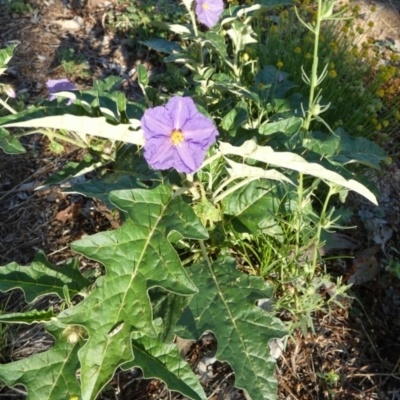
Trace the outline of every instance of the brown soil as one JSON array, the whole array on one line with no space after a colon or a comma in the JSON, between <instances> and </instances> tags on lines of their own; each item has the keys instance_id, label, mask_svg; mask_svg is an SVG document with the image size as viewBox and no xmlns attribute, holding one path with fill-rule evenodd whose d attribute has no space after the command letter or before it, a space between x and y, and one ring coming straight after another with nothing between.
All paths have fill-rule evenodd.
<instances>
[{"instance_id":1,"label":"brown soil","mask_svg":"<svg viewBox=\"0 0 400 400\"><path fill-rule=\"evenodd\" d=\"M400 281L385 271L382 259L386 256L381 250L377 255L378 275L372 280L353 287L354 301L346 309L336 308L330 316L317 313L314 317L315 334L309 333L304 337L299 330L288 342L287 348L278 361L279 400L347 399L400 400ZM69 248L69 244L78 238L106 229L115 223L100 202L80 196L65 195L59 187L34 191L49 176L70 161L80 161L82 152L69 145L60 157L48 151L48 140L38 137L25 139L26 155L10 156L0 151L0 266L15 261L22 265L30 263L38 250L43 250L52 262L57 264L75 256ZM127 41L108 29L106 21L113 14L123 13L124 5L113 5L109 2L91 0L86 7L69 8L60 0L32 0L33 13L9 16L4 13L5 7L0 0L0 49L12 40L20 43L11 64L10 74L4 78L20 93L28 93L31 100L46 96L45 83L48 79L66 77L59 63L59 48L74 48L77 54L82 53L89 60L91 76L103 77L113 73L127 74L124 89L128 97L134 99L138 97L136 74L128 74L135 66L135 60L149 61L148 54L130 54ZM118 372L100 399L177 399L183 396L168 393L164 385L155 380L143 380L138 369L126 372ZM400 214L400 171L395 163L376 180L384 194L381 206L394 233L382 249L389 252L390 246L399 249ZM368 34L376 39L391 39L398 44L400 40L400 0L376 3L377 11L372 17L375 22L374 30ZM245 399L245 394L233 388L235 377L227 364L216 362L213 366L213 379L204 385L211 399ZM208 337L192 346L187 356L194 366L203 355L215 351L215 342ZM7 311L21 310L21 294L17 291L10 300L8 295L0 298L2 302L8 299ZM0 386L0 396L4 398L24 398L22 388L12 389ZM370 246L370 238L361 226L354 235L358 238L358 248L362 250ZM23 351L26 346L15 347L10 358L16 359L25 357L35 351L35 346ZM83 28L78 30L63 29L62 22L78 16ZM91 78L72 76L78 88L91 87ZM81 257L81 266L101 267ZM28 332L33 338L44 334L34 328ZM363 0L361 13L368 10L372 3ZM329 381L329 374L337 374L337 381Z\"/></svg>"}]
</instances>

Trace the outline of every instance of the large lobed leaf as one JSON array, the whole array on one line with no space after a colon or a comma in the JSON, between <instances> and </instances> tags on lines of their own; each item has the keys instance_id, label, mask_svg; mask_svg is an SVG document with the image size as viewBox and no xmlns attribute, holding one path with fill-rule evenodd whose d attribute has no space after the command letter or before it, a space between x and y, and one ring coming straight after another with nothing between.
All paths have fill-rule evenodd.
<instances>
[{"instance_id":1,"label":"large lobed leaf","mask_svg":"<svg viewBox=\"0 0 400 400\"><path fill-rule=\"evenodd\" d=\"M115 231L97 234L74 243L72 248L88 257L104 264L108 273L98 280L96 287L88 297L78 305L61 313L58 319L64 324L80 325L85 327L89 335L87 342L80 351L82 396L84 400L94 399L98 393L111 378L116 368L120 365L133 360L134 356L130 337L132 332L138 331L150 337L156 336L148 290L154 287L160 287L167 291L185 296L194 294L198 291L189 278L168 238L173 232L178 232L181 236L196 239L207 239L207 233L190 207L178 197L173 197L171 188L165 185L161 185L153 190L138 189L112 192L110 198L115 205L128 214L129 218L123 226Z\"/></svg>"},{"instance_id":2,"label":"large lobed leaf","mask_svg":"<svg viewBox=\"0 0 400 400\"><path fill-rule=\"evenodd\" d=\"M22 289L25 295L26 301L30 303L40 296L51 294L56 294L62 298L64 297L63 289L66 284L71 298L89 285L89 281L82 276L78 269L78 260L73 260L68 262L61 268L53 267L47 260L43 253L39 252L32 263L28 266L21 266L14 262L0 268L0 291L5 292L18 288Z\"/></svg>"},{"instance_id":3,"label":"large lobed leaf","mask_svg":"<svg viewBox=\"0 0 400 400\"><path fill-rule=\"evenodd\" d=\"M80 388L76 376L76 371L79 366L79 362L77 354L80 347L80 342L70 343L62 336L63 329L57 326L53 323L46 325L46 330L56 338L54 346L49 350L44 353L39 353L22 360L7 364L0 364L0 379L10 386L21 384L25 386L28 392L27 400L52 400L79 398Z\"/></svg>"},{"instance_id":4,"label":"large lobed leaf","mask_svg":"<svg viewBox=\"0 0 400 400\"><path fill-rule=\"evenodd\" d=\"M135 356L133 361L122 366L123 369L133 368L137 366L142 369L144 378L148 379L153 378L158 378L167 384L169 390L177 391L195 400L206 400L206 397L198 379L191 369L188 363L180 356L177 344L166 344L161 341L159 337L155 338L140 334L139 332L132 333L132 344ZM157 331L161 333L163 330L161 319L154 320Z\"/></svg>"},{"instance_id":5,"label":"large lobed leaf","mask_svg":"<svg viewBox=\"0 0 400 400\"><path fill-rule=\"evenodd\" d=\"M254 304L257 300L271 297L273 288L265 283L261 278L247 275L237 271L235 260L231 258L224 259L220 258L210 266L205 261L189 268L189 274L200 291L185 310L178 324L177 334L182 337L197 340L207 331L212 331L217 338L218 346L216 357L229 363L235 372L236 379L235 386L246 389L252 400L276 399L277 382L274 376L275 360L271 357L267 343L274 338L281 338L287 333L280 319L271 316Z\"/></svg>"}]
</instances>

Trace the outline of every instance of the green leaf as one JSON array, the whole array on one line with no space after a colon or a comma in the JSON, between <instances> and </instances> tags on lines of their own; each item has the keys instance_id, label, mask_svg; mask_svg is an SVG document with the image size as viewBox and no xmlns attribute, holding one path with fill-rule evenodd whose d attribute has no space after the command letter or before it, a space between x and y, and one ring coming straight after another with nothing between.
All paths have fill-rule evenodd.
<instances>
[{"instance_id":1,"label":"green leaf","mask_svg":"<svg viewBox=\"0 0 400 400\"><path fill-rule=\"evenodd\" d=\"M80 273L78 269L78 261L75 259L67 262L61 267L55 267L50 264L43 253L39 252L36 256L34 261L28 266L21 266L14 262L0 268L0 291L5 292L18 288L23 289L26 300L29 304L37 298L49 294L56 294L63 299L63 286L67 285L69 289L71 297L79 293L89 285L89 281L84 278Z\"/></svg>"},{"instance_id":2,"label":"green leaf","mask_svg":"<svg viewBox=\"0 0 400 400\"><path fill-rule=\"evenodd\" d=\"M231 154L241 156L247 159L252 159L281 167L290 169L322 179L340 186L342 186L358 193L365 197L373 203L377 205L377 200L374 194L362 184L353 179L346 179L338 173L328 169L314 162L309 162L302 157L294 153L288 152L276 152L272 147L266 146L260 146L256 144L255 140L249 140L239 147L235 147L228 143L219 142L220 151L225 155Z\"/></svg>"},{"instance_id":3,"label":"green leaf","mask_svg":"<svg viewBox=\"0 0 400 400\"><path fill-rule=\"evenodd\" d=\"M276 180L282 182L286 182L292 184L294 184L291 179L280 172L276 170L250 166L246 164L233 162L232 160L226 159L226 161L229 166L227 168L231 179L245 178L247 183L253 180L262 178Z\"/></svg>"},{"instance_id":4,"label":"green leaf","mask_svg":"<svg viewBox=\"0 0 400 400\"><path fill-rule=\"evenodd\" d=\"M274 216L277 212L280 206L280 200L276 193L276 184L263 179L258 181L254 181L236 190L230 195L225 198L223 202L223 209L225 214L233 216L231 221L234 228L237 232L247 232L256 235L265 234L275 236L278 240L281 239L282 231Z\"/></svg>"},{"instance_id":5,"label":"green leaf","mask_svg":"<svg viewBox=\"0 0 400 400\"><path fill-rule=\"evenodd\" d=\"M116 76L111 75L101 80L94 79L93 82L93 89L98 92L98 95L101 96L107 93L112 93L118 89L122 82L125 79L118 76Z\"/></svg>"},{"instance_id":6,"label":"green leaf","mask_svg":"<svg viewBox=\"0 0 400 400\"><path fill-rule=\"evenodd\" d=\"M224 130L228 131L237 129L238 127L242 125L247 121L248 115L245 104L241 102L240 102L223 118L221 122L221 126Z\"/></svg>"},{"instance_id":7,"label":"green leaf","mask_svg":"<svg viewBox=\"0 0 400 400\"><path fill-rule=\"evenodd\" d=\"M286 333L285 329L280 320L269 315L254 304L258 300L272 297L273 285L268 285L261 278L247 275L237 271L234 258L223 259L221 258L209 266L204 262L188 268L189 274L200 291L184 311L177 330L177 335L184 338L197 340L207 331L212 331L217 338L218 344L216 358L228 362L235 372L236 380L234 385L247 390L252 400L276 399L277 382L274 375L275 361L270 355L268 343L271 339L283 337Z\"/></svg>"},{"instance_id":8,"label":"green leaf","mask_svg":"<svg viewBox=\"0 0 400 400\"><path fill-rule=\"evenodd\" d=\"M188 35L192 34L191 30L186 26L178 24L172 24L161 21L152 21L151 25L156 26L160 28L165 29L180 35L184 34L188 34Z\"/></svg>"},{"instance_id":9,"label":"green leaf","mask_svg":"<svg viewBox=\"0 0 400 400\"><path fill-rule=\"evenodd\" d=\"M209 43L214 48L224 57L228 57L227 51L227 47L225 42L224 37L217 33L211 31L207 31L205 44Z\"/></svg>"},{"instance_id":10,"label":"green leaf","mask_svg":"<svg viewBox=\"0 0 400 400\"><path fill-rule=\"evenodd\" d=\"M259 128L259 133L263 135L271 135L277 132L286 132L294 134L298 132L302 125L302 118L294 117L284 119L274 122L268 122L267 124L263 125Z\"/></svg>"},{"instance_id":11,"label":"green leaf","mask_svg":"<svg viewBox=\"0 0 400 400\"><path fill-rule=\"evenodd\" d=\"M163 319L163 330L159 337L159 339L164 343L173 341L175 335L174 332L177 322L181 316L183 309L189 304L191 300L190 296L180 296L174 293L156 287L151 289L149 293L152 305L154 319L159 318Z\"/></svg>"},{"instance_id":12,"label":"green leaf","mask_svg":"<svg viewBox=\"0 0 400 400\"><path fill-rule=\"evenodd\" d=\"M253 43L257 43L257 40L252 36L255 36L255 33L250 25L237 21L233 21L231 28L227 30L227 34L230 36L233 43L236 51L240 51L244 50L245 46Z\"/></svg>"},{"instance_id":13,"label":"green leaf","mask_svg":"<svg viewBox=\"0 0 400 400\"><path fill-rule=\"evenodd\" d=\"M131 188L143 188L144 185L139 184L136 178L132 176L126 175L119 178L117 174L110 174L110 176L106 176L101 179L93 180L80 184L76 184L70 188L65 189L63 193L78 193L90 198L96 198L104 202L109 209L116 208L109 199L109 195L112 191L119 190L125 190Z\"/></svg>"},{"instance_id":14,"label":"green leaf","mask_svg":"<svg viewBox=\"0 0 400 400\"><path fill-rule=\"evenodd\" d=\"M145 379L156 378L162 380L168 387L168 389L178 392L192 399L199 400L206 400L207 398L198 379L191 369L188 363L181 358L178 348L176 344L165 344L160 341L158 337L154 338L136 332L132 334L132 345L135 357L134 361L123 365L122 369L129 369L135 367L141 367ZM161 331L161 318L155 321L156 328Z\"/></svg>"},{"instance_id":15,"label":"green leaf","mask_svg":"<svg viewBox=\"0 0 400 400\"><path fill-rule=\"evenodd\" d=\"M304 144L305 147L334 161L342 165L350 163L357 163L365 165L369 167L379 169L381 162L387 160L387 155L385 151L373 142L363 137L353 137L341 128L338 128L333 135L320 132L312 132L308 137Z\"/></svg>"},{"instance_id":16,"label":"green leaf","mask_svg":"<svg viewBox=\"0 0 400 400\"><path fill-rule=\"evenodd\" d=\"M183 50L179 43L163 39L152 39L143 42L139 42L157 51L166 53L170 54L174 53L178 53L182 51Z\"/></svg>"},{"instance_id":17,"label":"green leaf","mask_svg":"<svg viewBox=\"0 0 400 400\"><path fill-rule=\"evenodd\" d=\"M38 118L31 119L32 115L13 115L13 121L4 123L3 127L23 127L40 128L63 129L89 135L101 137L114 140L141 145L144 145L143 134L142 130L136 131L129 130L131 124L125 124L113 125L107 122L106 117L92 117L67 114L47 116L41 116ZM0 118L0 125L4 118ZM21 116L20 120L16 119Z\"/></svg>"},{"instance_id":18,"label":"green leaf","mask_svg":"<svg viewBox=\"0 0 400 400\"><path fill-rule=\"evenodd\" d=\"M138 67L138 78L139 84L143 85L144 87L148 86L149 80L149 79L146 68L141 64L139 64Z\"/></svg>"},{"instance_id":19,"label":"green leaf","mask_svg":"<svg viewBox=\"0 0 400 400\"><path fill-rule=\"evenodd\" d=\"M0 314L0 322L9 323L15 323L28 324L46 322L50 322L55 315L52 309L47 310L43 311L32 310L24 313L20 313Z\"/></svg>"},{"instance_id":20,"label":"green leaf","mask_svg":"<svg viewBox=\"0 0 400 400\"><path fill-rule=\"evenodd\" d=\"M134 356L129 335L134 331L139 331L149 336L156 336L152 320L152 311L148 291L151 287L160 287L168 291L184 296L191 295L197 291L189 278L168 238L174 231L185 237L196 239L204 239L209 236L191 208L178 197L173 197L171 188L165 185L161 185L152 190L139 189L111 192L110 199L118 208L127 213L128 219L122 227L115 231L100 233L73 243L72 249L104 264L107 271L106 276L97 280L95 289L78 305L61 313L58 319L65 324L82 325L88 330L89 338L79 353L81 369L82 396L84 400L94 399L98 393L110 379L118 366L132 360Z\"/></svg>"},{"instance_id":21,"label":"green leaf","mask_svg":"<svg viewBox=\"0 0 400 400\"><path fill-rule=\"evenodd\" d=\"M51 151L55 153L56 154L61 154L64 150L64 146L60 143L54 140L52 140L49 147Z\"/></svg>"},{"instance_id":22,"label":"green leaf","mask_svg":"<svg viewBox=\"0 0 400 400\"><path fill-rule=\"evenodd\" d=\"M80 345L80 341L72 344L62 337L62 328L56 326L52 323L45 325L46 330L56 338L54 346L46 352L33 355L25 359L6 364L0 364L0 379L11 387L17 384L21 384L25 386L28 392L27 400L51 400L70 399L74 396L78 396L80 392L80 388L76 376L76 372L79 367L79 361L77 355Z\"/></svg>"},{"instance_id":23,"label":"green leaf","mask_svg":"<svg viewBox=\"0 0 400 400\"><path fill-rule=\"evenodd\" d=\"M59 184L64 181L84 174L92 170L92 166L95 161L93 159L89 161L83 160L79 163L75 162L68 162L61 170L47 178L44 184L45 185Z\"/></svg>"},{"instance_id":24,"label":"green leaf","mask_svg":"<svg viewBox=\"0 0 400 400\"><path fill-rule=\"evenodd\" d=\"M4 49L0 49L0 75L2 75L5 71L8 63L11 59L13 54L14 48L15 50L16 45L9 45Z\"/></svg>"},{"instance_id":25,"label":"green leaf","mask_svg":"<svg viewBox=\"0 0 400 400\"><path fill-rule=\"evenodd\" d=\"M26 151L17 138L9 134L9 132L5 129L1 127L0 128L0 148L7 154L21 154L26 152Z\"/></svg>"}]
</instances>

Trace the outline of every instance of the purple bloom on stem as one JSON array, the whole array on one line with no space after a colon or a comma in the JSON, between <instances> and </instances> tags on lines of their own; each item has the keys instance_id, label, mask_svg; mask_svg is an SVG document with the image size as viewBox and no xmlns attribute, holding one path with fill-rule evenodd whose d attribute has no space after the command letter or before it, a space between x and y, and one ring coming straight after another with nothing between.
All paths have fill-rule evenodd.
<instances>
[{"instance_id":1,"label":"purple bloom on stem","mask_svg":"<svg viewBox=\"0 0 400 400\"><path fill-rule=\"evenodd\" d=\"M67 79L63 78L65 79L52 80L48 80L46 83L47 88L50 94L49 100L51 101L57 98L57 96L55 93L62 91L73 90L77 90L73 84ZM73 101L71 98L67 104L68 105L70 105Z\"/></svg>"},{"instance_id":2,"label":"purple bloom on stem","mask_svg":"<svg viewBox=\"0 0 400 400\"><path fill-rule=\"evenodd\" d=\"M13 88L11 87L9 87L7 88L5 93L6 93L8 97L12 98L16 98L16 94Z\"/></svg>"},{"instance_id":3,"label":"purple bloom on stem","mask_svg":"<svg viewBox=\"0 0 400 400\"><path fill-rule=\"evenodd\" d=\"M212 121L198 111L194 102L190 97L181 97L175 96L170 99L165 106L160 106L146 110L141 120L142 128L144 132L145 143L144 148L145 149L144 156L148 163L155 169L163 170L173 168L179 172L192 173L199 169L204 160L207 149L215 142L218 133Z\"/></svg>"},{"instance_id":4,"label":"purple bloom on stem","mask_svg":"<svg viewBox=\"0 0 400 400\"><path fill-rule=\"evenodd\" d=\"M218 21L223 11L223 0L196 0L196 12L198 20L209 28L213 27Z\"/></svg>"}]
</instances>

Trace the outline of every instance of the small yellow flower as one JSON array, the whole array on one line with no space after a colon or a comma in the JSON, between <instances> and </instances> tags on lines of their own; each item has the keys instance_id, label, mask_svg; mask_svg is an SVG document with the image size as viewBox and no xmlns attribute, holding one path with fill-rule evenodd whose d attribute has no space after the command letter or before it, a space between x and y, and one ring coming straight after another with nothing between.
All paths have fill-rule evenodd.
<instances>
[{"instance_id":1,"label":"small yellow flower","mask_svg":"<svg viewBox=\"0 0 400 400\"><path fill-rule=\"evenodd\" d=\"M276 65L278 69L280 69L284 66L283 62L279 61L279 63L278 61Z\"/></svg>"},{"instance_id":2,"label":"small yellow flower","mask_svg":"<svg viewBox=\"0 0 400 400\"><path fill-rule=\"evenodd\" d=\"M376 93L377 96L380 97L384 97L385 93L383 89L379 89Z\"/></svg>"},{"instance_id":3,"label":"small yellow flower","mask_svg":"<svg viewBox=\"0 0 400 400\"><path fill-rule=\"evenodd\" d=\"M246 51L244 54L243 52L242 59L244 62L247 62L249 59L250 58L248 53Z\"/></svg>"},{"instance_id":4,"label":"small yellow flower","mask_svg":"<svg viewBox=\"0 0 400 400\"><path fill-rule=\"evenodd\" d=\"M305 58L309 59L312 58L312 54L308 52L305 54Z\"/></svg>"},{"instance_id":5,"label":"small yellow flower","mask_svg":"<svg viewBox=\"0 0 400 400\"><path fill-rule=\"evenodd\" d=\"M387 93L392 95L396 92L395 91L393 87L389 87L386 91L387 91Z\"/></svg>"},{"instance_id":6,"label":"small yellow flower","mask_svg":"<svg viewBox=\"0 0 400 400\"><path fill-rule=\"evenodd\" d=\"M349 28L347 26L343 26L342 29L343 32L346 33L348 32Z\"/></svg>"},{"instance_id":7,"label":"small yellow flower","mask_svg":"<svg viewBox=\"0 0 400 400\"><path fill-rule=\"evenodd\" d=\"M377 125L378 123L377 119L376 118L372 118L371 121L372 124Z\"/></svg>"},{"instance_id":8,"label":"small yellow flower","mask_svg":"<svg viewBox=\"0 0 400 400\"><path fill-rule=\"evenodd\" d=\"M295 53L300 54L301 52L301 48L300 47L296 47L294 50Z\"/></svg>"},{"instance_id":9,"label":"small yellow flower","mask_svg":"<svg viewBox=\"0 0 400 400\"><path fill-rule=\"evenodd\" d=\"M272 25L270 29L270 32L274 34L276 34L278 31L278 27L276 25Z\"/></svg>"},{"instance_id":10,"label":"small yellow flower","mask_svg":"<svg viewBox=\"0 0 400 400\"><path fill-rule=\"evenodd\" d=\"M331 70L330 70L328 74L331 79L332 77L332 79L337 77L337 72L333 69Z\"/></svg>"},{"instance_id":11,"label":"small yellow flower","mask_svg":"<svg viewBox=\"0 0 400 400\"><path fill-rule=\"evenodd\" d=\"M387 128L389 125L389 121L385 120L381 122L383 123L382 124L384 128Z\"/></svg>"},{"instance_id":12,"label":"small yellow flower","mask_svg":"<svg viewBox=\"0 0 400 400\"><path fill-rule=\"evenodd\" d=\"M374 6L373 5L370 9L371 12L375 12L376 11L376 7Z\"/></svg>"},{"instance_id":13,"label":"small yellow flower","mask_svg":"<svg viewBox=\"0 0 400 400\"><path fill-rule=\"evenodd\" d=\"M373 21L369 21L368 24L368 26L372 28L374 26L374 22Z\"/></svg>"},{"instance_id":14,"label":"small yellow flower","mask_svg":"<svg viewBox=\"0 0 400 400\"><path fill-rule=\"evenodd\" d=\"M377 131L381 131L382 130L382 126L379 122L375 127L375 128Z\"/></svg>"},{"instance_id":15,"label":"small yellow flower","mask_svg":"<svg viewBox=\"0 0 400 400\"><path fill-rule=\"evenodd\" d=\"M335 69L335 65L334 62L330 62L329 64L329 68L331 69Z\"/></svg>"},{"instance_id":16,"label":"small yellow flower","mask_svg":"<svg viewBox=\"0 0 400 400\"><path fill-rule=\"evenodd\" d=\"M264 89L264 84L260 82L257 87L258 87L258 91L259 89L260 91Z\"/></svg>"}]
</instances>

